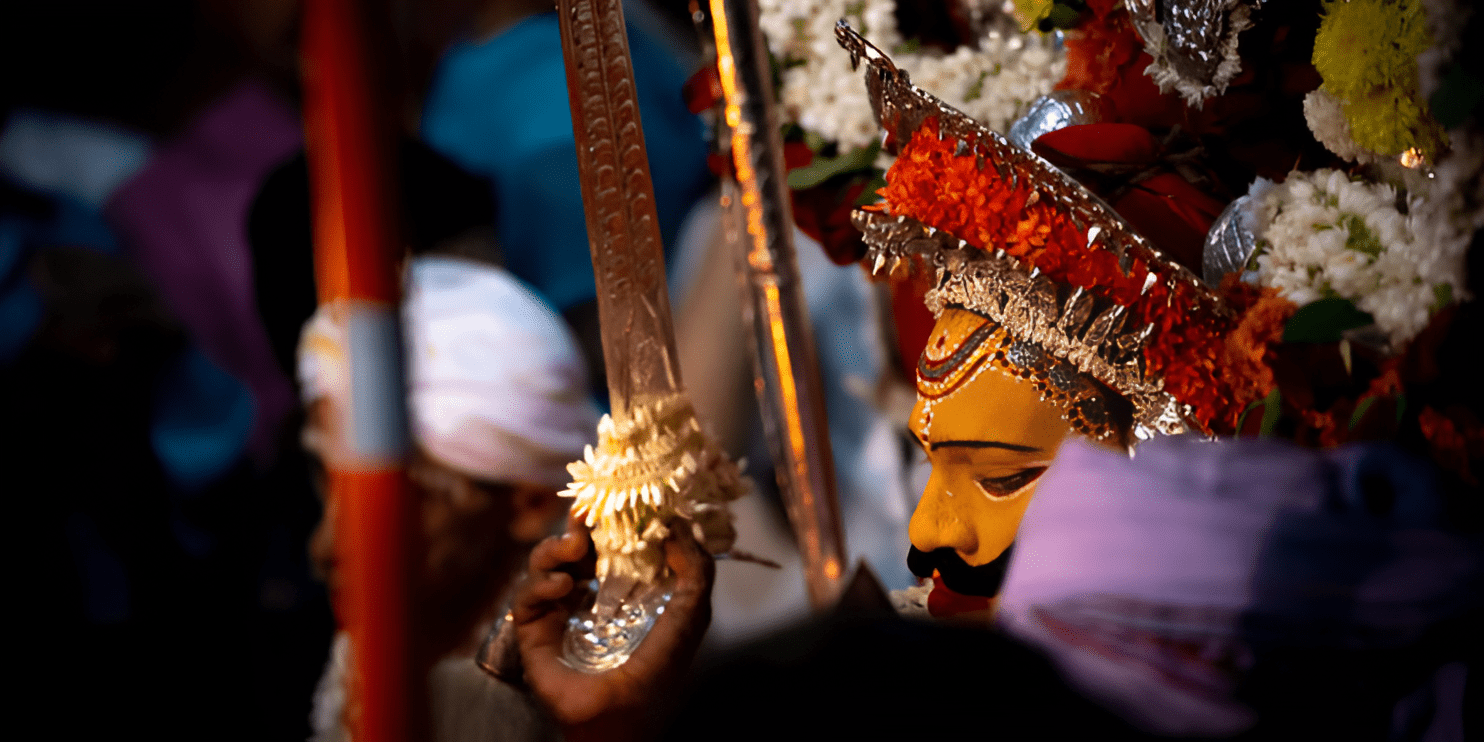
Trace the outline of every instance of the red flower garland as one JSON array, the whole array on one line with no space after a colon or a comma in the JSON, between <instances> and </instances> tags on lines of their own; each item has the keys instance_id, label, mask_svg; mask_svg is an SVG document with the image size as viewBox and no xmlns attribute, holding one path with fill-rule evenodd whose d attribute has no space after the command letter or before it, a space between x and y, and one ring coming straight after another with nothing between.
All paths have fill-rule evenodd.
<instances>
[{"instance_id":1,"label":"red flower garland","mask_svg":"<svg viewBox=\"0 0 1484 742\"><path fill-rule=\"evenodd\" d=\"M1127 276L1118 268L1118 259L1111 250L1085 248L1085 235L1065 214L1043 199L1029 204L1030 188L1013 188L990 168L979 170L975 158L954 156L955 141L938 139L938 121L931 117L914 133L887 175L888 185L880 191L892 213L906 215L950 233L981 249L999 248L1062 283L1081 287L1127 307L1131 326L1155 325L1156 332L1143 350L1148 373L1162 379L1167 390L1192 408L1196 420L1215 433L1229 432L1250 400L1252 385L1235 385L1219 362L1226 353L1226 338L1238 325L1236 318L1204 310L1194 290L1184 281L1156 281L1145 294L1140 293L1149 272L1166 278L1174 269L1167 265L1151 266L1136 257ZM1239 312L1246 309L1257 297L1240 292L1230 296Z\"/></svg>"}]
</instances>

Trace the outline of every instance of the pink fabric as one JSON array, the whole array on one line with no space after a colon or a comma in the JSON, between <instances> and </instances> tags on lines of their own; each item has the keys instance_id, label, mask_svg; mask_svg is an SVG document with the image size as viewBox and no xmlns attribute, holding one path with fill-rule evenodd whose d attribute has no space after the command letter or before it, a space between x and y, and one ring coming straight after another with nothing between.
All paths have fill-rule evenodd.
<instances>
[{"instance_id":1,"label":"pink fabric","mask_svg":"<svg viewBox=\"0 0 1484 742\"><path fill-rule=\"evenodd\" d=\"M154 280L164 298L209 358L251 388L257 407L249 450L257 464L266 464L271 457L278 428L294 404L291 382L276 362L255 304L251 254L246 230L248 210L265 176L302 146L301 123L295 111L257 81L244 82L202 111L184 131L159 146L150 162L116 192L107 207L108 216L140 267Z\"/></svg>"},{"instance_id":2,"label":"pink fabric","mask_svg":"<svg viewBox=\"0 0 1484 742\"><path fill-rule=\"evenodd\" d=\"M1476 615L1484 582L1484 539L1456 531L1431 465L1388 444L1366 443L1313 451L1272 439L1238 438L1213 443L1184 435L1146 441L1134 458L1078 440L1068 441L1046 473L1022 522L996 616L1006 631L1043 649L1076 687L1151 732L1176 736L1227 736L1249 728L1257 718L1245 699L1306 703L1328 694L1372 704L1397 701L1379 690L1408 671L1391 658L1404 649L1419 663L1432 652L1428 635ZM1240 682L1262 682L1279 689L1290 675L1326 678L1323 686L1238 696ZM1329 665L1327 651L1366 657L1375 675L1356 674L1344 664ZM1288 663L1288 672L1252 672L1261 662ZM1313 693L1307 702L1292 693Z\"/></svg>"}]
</instances>

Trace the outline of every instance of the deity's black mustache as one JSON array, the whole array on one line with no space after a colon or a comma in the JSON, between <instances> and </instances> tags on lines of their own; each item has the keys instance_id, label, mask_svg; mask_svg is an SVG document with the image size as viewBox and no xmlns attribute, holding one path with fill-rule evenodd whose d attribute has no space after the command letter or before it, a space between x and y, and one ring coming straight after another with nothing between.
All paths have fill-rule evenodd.
<instances>
[{"instance_id":1,"label":"deity's black mustache","mask_svg":"<svg viewBox=\"0 0 1484 742\"><path fill-rule=\"evenodd\" d=\"M911 546L907 559L909 570L916 576L926 578L931 577L935 570L941 575L944 585L950 590L961 595L988 597L995 597L1002 585L1014 546L1013 542L1002 554L990 562L979 566L969 566L951 547L943 547L927 553Z\"/></svg>"}]
</instances>

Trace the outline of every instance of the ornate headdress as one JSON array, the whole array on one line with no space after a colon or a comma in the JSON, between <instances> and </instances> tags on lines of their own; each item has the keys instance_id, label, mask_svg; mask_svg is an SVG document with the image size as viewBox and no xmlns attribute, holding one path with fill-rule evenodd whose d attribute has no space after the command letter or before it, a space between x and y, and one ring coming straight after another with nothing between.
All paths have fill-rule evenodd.
<instances>
[{"instance_id":1,"label":"ornate headdress","mask_svg":"<svg viewBox=\"0 0 1484 742\"><path fill-rule=\"evenodd\" d=\"M1221 365L1226 336L1238 327L1241 310L1190 272L1161 254L1095 195L1040 157L1019 147L910 83L907 74L842 22L836 36L856 65L867 60L866 82L875 112L899 158L888 173L883 203L854 212L854 220L869 248L865 258L873 273L932 268L936 279L927 301L936 315L946 308L961 308L985 317L1006 331L991 360L1031 379L1044 396L1063 405L1074 428L1103 440L1123 432L1108 413L1105 386L1132 404L1132 432L1139 438L1193 431L1209 434L1231 432L1248 402L1246 387L1228 377ZM925 358L919 375L930 380L932 359Z\"/></svg>"}]
</instances>

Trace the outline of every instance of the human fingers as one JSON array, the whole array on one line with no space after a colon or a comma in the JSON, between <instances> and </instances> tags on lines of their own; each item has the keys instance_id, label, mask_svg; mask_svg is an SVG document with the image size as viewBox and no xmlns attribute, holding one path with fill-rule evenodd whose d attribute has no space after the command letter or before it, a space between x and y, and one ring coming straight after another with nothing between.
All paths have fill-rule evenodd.
<instances>
[{"instance_id":1,"label":"human fingers","mask_svg":"<svg viewBox=\"0 0 1484 742\"><path fill-rule=\"evenodd\" d=\"M547 537L533 547L528 558L528 567L532 574L558 569L561 565L579 562L588 550L589 539L585 531L575 532L570 530L559 536Z\"/></svg>"},{"instance_id":2,"label":"human fingers","mask_svg":"<svg viewBox=\"0 0 1484 742\"><path fill-rule=\"evenodd\" d=\"M672 529L672 536L664 543L667 565L677 578L669 605L662 619L673 614L677 641L698 644L708 627L711 617L711 596L715 572L715 562L694 537L688 523Z\"/></svg>"},{"instance_id":3,"label":"human fingers","mask_svg":"<svg viewBox=\"0 0 1484 742\"><path fill-rule=\"evenodd\" d=\"M569 566L588 551L588 540L585 534L570 531L566 534L546 538L535 546L528 557L526 573L515 590L511 606L512 615L517 625L533 622L558 607L556 603L573 591L574 579Z\"/></svg>"},{"instance_id":4,"label":"human fingers","mask_svg":"<svg viewBox=\"0 0 1484 742\"><path fill-rule=\"evenodd\" d=\"M570 575L562 572L552 571L548 572L533 572L522 579L512 597L510 609L511 618L517 626L535 621L559 608L562 599L572 591L573 581Z\"/></svg>"},{"instance_id":5,"label":"human fingers","mask_svg":"<svg viewBox=\"0 0 1484 742\"><path fill-rule=\"evenodd\" d=\"M664 545L667 565L677 577L676 593L686 592L688 596L709 603L715 572L715 560L694 537L690 522L681 522L672 529L671 537L667 539Z\"/></svg>"},{"instance_id":6,"label":"human fingers","mask_svg":"<svg viewBox=\"0 0 1484 742\"><path fill-rule=\"evenodd\" d=\"M698 647L711 619L711 591L714 574L714 560L696 541L690 532L689 523L678 523L665 543L667 565L677 575L671 598L645 641L639 645L629 662L622 666L635 679L647 684L664 683L683 674Z\"/></svg>"}]
</instances>

